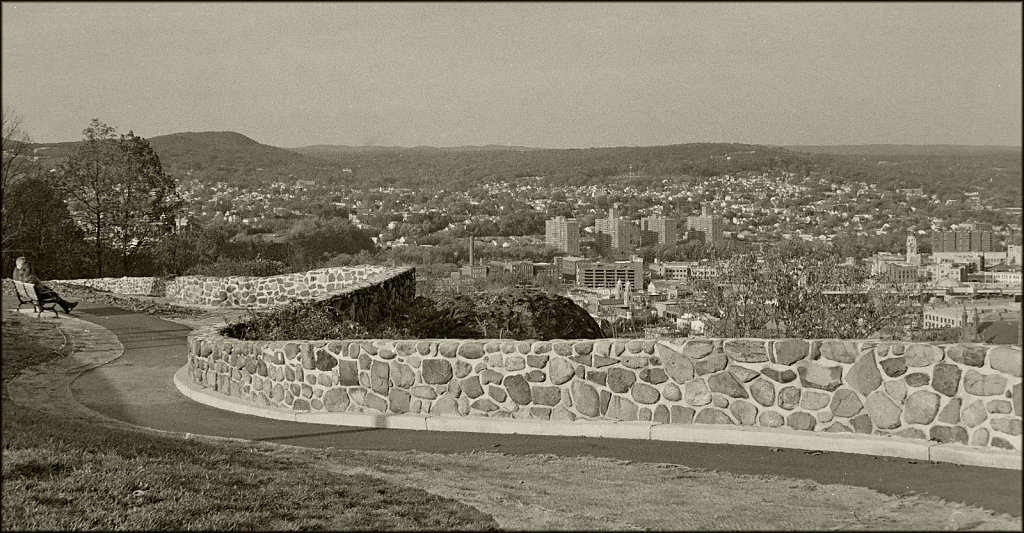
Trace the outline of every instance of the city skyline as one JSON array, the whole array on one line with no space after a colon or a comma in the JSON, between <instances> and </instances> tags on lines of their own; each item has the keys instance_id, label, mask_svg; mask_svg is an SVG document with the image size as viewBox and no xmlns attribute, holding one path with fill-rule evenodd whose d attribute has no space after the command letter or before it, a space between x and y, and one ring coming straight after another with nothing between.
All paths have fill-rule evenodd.
<instances>
[{"instance_id":1,"label":"city skyline","mask_svg":"<svg viewBox=\"0 0 1024 533\"><path fill-rule=\"evenodd\" d=\"M235 131L268 145L291 147L325 144L414 146L515 145L548 148L663 145L696 142L727 142L780 145L817 144L946 144L1019 146L1021 142L1021 4L427 4L74 4L4 2L3 8L3 104L24 118L25 130L38 142L75 141L92 118L145 137L188 131Z\"/></svg>"}]
</instances>

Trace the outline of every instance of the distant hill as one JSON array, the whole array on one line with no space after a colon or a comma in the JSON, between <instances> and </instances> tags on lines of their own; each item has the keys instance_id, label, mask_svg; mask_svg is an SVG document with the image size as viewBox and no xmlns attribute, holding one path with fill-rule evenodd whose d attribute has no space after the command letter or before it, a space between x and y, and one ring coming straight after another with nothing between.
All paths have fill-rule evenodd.
<instances>
[{"instance_id":1,"label":"distant hill","mask_svg":"<svg viewBox=\"0 0 1024 533\"><path fill-rule=\"evenodd\" d=\"M45 160L57 160L62 159L71 154L78 142L64 142L60 143L28 143L29 151L34 156L38 156Z\"/></svg>"},{"instance_id":2,"label":"distant hill","mask_svg":"<svg viewBox=\"0 0 1024 533\"><path fill-rule=\"evenodd\" d=\"M403 148L324 146L298 148L298 152L323 158L354 170L361 182L376 185L423 186L466 186L480 181L512 180L528 176L542 176L568 184L588 184L633 173L649 177L687 174L708 176L723 172L785 167L798 163L801 157L785 149L766 146L720 143L695 143L663 146L572 149L546 149L506 146L439 148L427 147Z\"/></svg>"},{"instance_id":3,"label":"distant hill","mask_svg":"<svg viewBox=\"0 0 1024 533\"><path fill-rule=\"evenodd\" d=\"M238 170L275 169L286 167L300 167L319 164L324 162L292 151L259 143L241 134L233 132L185 132L149 138L150 144L160 157L166 167L187 170L232 169Z\"/></svg>"},{"instance_id":4,"label":"distant hill","mask_svg":"<svg viewBox=\"0 0 1024 533\"><path fill-rule=\"evenodd\" d=\"M784 146L790 151L818 154L879 156L970 156L1011 153L1021 154L1022 147L994 145L905 145L883 144L870 144L866 145L802 145Z\"/></svg>"},{"instance_id":5,"label":"distant hill","mask_svg":"<svg viewBox=\"0 0 1024 533\"><path fill-rule=\"evenodd\" d=\"M1019 205L1022 190L1022 152L1020 147L1004 146L922 145L879 145L815 146L792 146L788 148L812 161L815 169L833 176L873 183L885 188L924 188L926 193L947 195L972 190L982 191L982 202L996 206Z\"/></svg>"},{"instance_id":6,"label":"distant hill","mask_svg":"<svg viewBox=\"0 0 1024 533\"><path fill-rule=\"evenodd\" d=\"M448 147L436 147L423 145L412 147L390 146L379 146L317 145L290 149L296 152L308 155L319 156L339 154L347 154L369 152L384 152L415 151L427 152L431 151L440 152L491 151L514 151L543 150L539 148L516 146L494 145Z\"/></svg>"},{"instance_id":7,"label":"distant hill","mask_svg":"<svg viewBox=\"0 0 1024 533\"><path fill-rule=\"evenodd\" d=\"M255 172L265 171L264 179L278 179L282 177L318 177L325 171L333 174L335 165L314 156L308 156L289 150L263 144L236 132L183 132L147 138L150 144L159 157L165 170L177 175L192 173L200 178L227 179L231 176L243 175L250 179ZM58 143L35 143L30 145L34 155L40 156L44 165L53 167L73 152L75 146L82 142L82 141Z\"/></svg>"},{"instance_id":8,"label":"distant hill","mask_svg":"<svg viewBox=\"0 0 1024 533\"><path fill-rule=\"evenodd\" d=\"M543 176L556 185L593 185L628 179L632 184L656 186L667 176L711 176L726 173L783 170L804 175L814 171L841 181L845 179L864 181L888 188L923 187L932 192L945 193L977 188L998 204L1019 202L1021 195L1021 147L1002 146L906 145L769 146L728 143L697 143L655 146L572 149L554 149L493 145L439 148L430 146L404 147L321 145L290 149L265 145L236 132L182 132L148 139L167 170L180 177L187 175L205 181L226 181L241 184L300 179L321 180L356 187L437 187L460 189L490 181L514 181L524 177ZM38 143L30 145L34 155L40 156L44 165L56 165L77 143Z\"/></svg>"}]
</instances>

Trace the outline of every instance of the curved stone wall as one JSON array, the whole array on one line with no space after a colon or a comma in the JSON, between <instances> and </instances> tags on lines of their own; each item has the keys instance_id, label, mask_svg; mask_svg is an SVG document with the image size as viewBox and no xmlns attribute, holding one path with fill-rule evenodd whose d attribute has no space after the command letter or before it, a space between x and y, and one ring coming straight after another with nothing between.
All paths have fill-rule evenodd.
<instances>
[{"instance_id":1,"label":"curved stone wall","mask_svg":"<svg viewBox=\"0 0 1024 533\"><path fill-rule=\"evenodd\" d=\"M315 412L421 413L430 415L555 420L637 420L668 424L727 424L788 428L798 431L861 433L1021 450L1021 349L1016 347L963 344L896 343L879 341L724 339L697 338L644 340L619 339L552 341L465 340L240 341L218 335L213 328L194 332L189 339L188 369L194 384L259 405Z\"/></svg>"},{"instance_id":2,"label":"curved stone wall","mask_svg":"<svg viewBox=\"0 0 1024 533\"><path fill-rule=\"evenodd\" d=\"M63 280L54 280L54 283L65 283L90 287L94 289L121 294L134 295L162 296L165 292L165 281L157 277L123 277L119 278L98 278Z\"/></svg>"},{"instance_id":3,"label":"curved stone wall","mask_svg":"<svg viewBox=\"0 0 1024 533\"><path fill-rule=\"evenodd\" d=\"M232 276L228 277L191 276L178 277L167 283L165 295L181 304L205 307L236 308L263 308L276 307L300 301L318 300L328 295L344 291L373 286L415 270L409 267L390 267L366 265L355 267L337 267L265 277Z\"/></svg>"}]
</instances>

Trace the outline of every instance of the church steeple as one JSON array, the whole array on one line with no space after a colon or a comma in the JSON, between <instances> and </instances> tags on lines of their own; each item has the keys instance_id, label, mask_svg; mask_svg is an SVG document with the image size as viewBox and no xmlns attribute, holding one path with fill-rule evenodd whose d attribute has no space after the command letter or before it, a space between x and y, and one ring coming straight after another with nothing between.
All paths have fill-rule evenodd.
<instances>
[{"instance_id":1,"label":"church steeple","mask_svg":"<svg viewBox=\"0 0 1024 533\"><path fill-rule=\"evenodd\" d=\"M970 320L968 320L968 315L966 307L964 305L961 316L962 325L961 338L961 342L980 342L979 333L979 322L978 311L976 307L974 309Z\"/></svg>"}]
</instances>

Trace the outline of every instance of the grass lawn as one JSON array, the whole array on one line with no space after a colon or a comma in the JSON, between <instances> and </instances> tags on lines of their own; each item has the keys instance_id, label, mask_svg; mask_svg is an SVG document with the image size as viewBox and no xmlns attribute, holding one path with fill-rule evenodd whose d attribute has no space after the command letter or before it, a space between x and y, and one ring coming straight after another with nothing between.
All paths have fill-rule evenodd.
<instances>
[{"instance_id":1,"label":"grass lawn","mask_svg":"<svg viewBox=\"0 0 1024 533\"><path fill-rule=\"evenodd\" d=\"M241 443L211 443L103 427L51 415L13 404L6 386L22 369L66 355L63 336L53 325L4 310L2 328L2 529L75 530L278 530L403 529L466 530L496 529L496 521L474 507L421 490L358 474L342 474L315 467L311 458L278 456Z\"/></svg>"}]
</instances>

